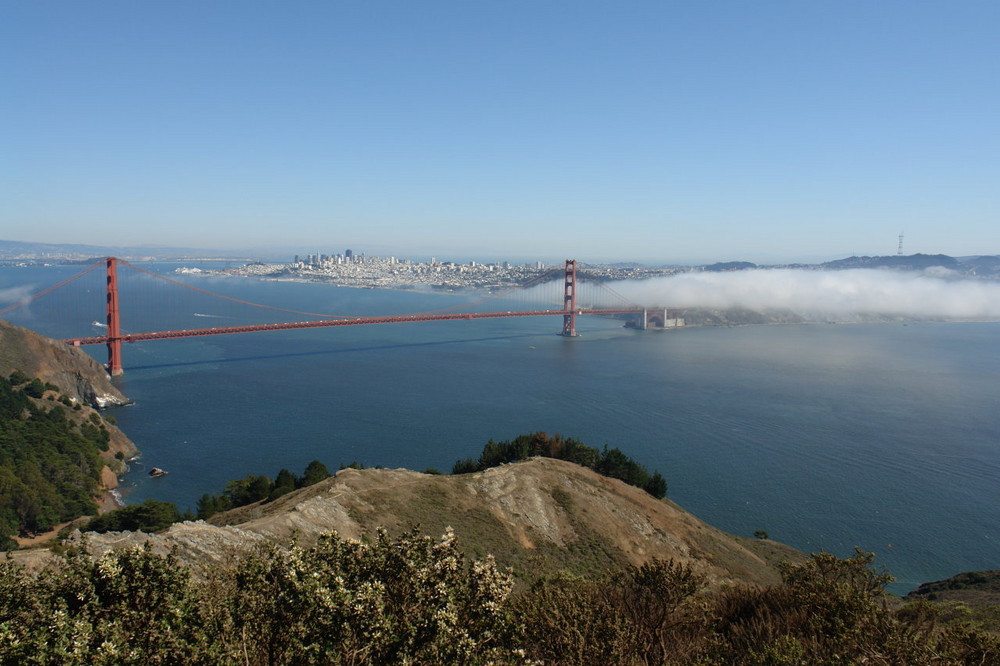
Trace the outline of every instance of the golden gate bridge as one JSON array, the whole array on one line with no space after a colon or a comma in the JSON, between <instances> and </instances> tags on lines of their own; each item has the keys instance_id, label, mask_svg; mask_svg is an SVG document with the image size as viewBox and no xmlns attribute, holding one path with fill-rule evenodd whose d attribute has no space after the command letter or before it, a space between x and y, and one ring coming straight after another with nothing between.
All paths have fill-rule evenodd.
<instances>
[{"instance_id":1,"label":"golden gate bridge","mask_svg":"<svg viewBox=\"0 0 1000 666\"><path fill-rule=\"evenodd\" d=\"M94 263L72 276L0 310L0 316L61 288L104 265L105 271L105 332L101 335L63 338L71 346L107 345L107 370L114 377L124 372L122 353L123 343L272 331L400 323L555 316L562 317L561 335L569 337L577 336L576 317L587 315L633 315L636 319L635 328L645 329L650 326L663 326L674 315L662 308L645 308L629 303L613 307L600 307L582 304L578 299L581 276L578 272L576 260L566 260L564 268L544 274L520 288L524 290L547 280L554 282L561 278L561 307L547 309L527 308L515 310L454 312L445 310L410 314L363 316L320 314L255 303L209 291L150 271L115 257L106 257ZM132 332L123 332L118 269L121 264L156 279L215 298L282 313L320 318L318 320L234 325L203 328ZM620 301L627 300L599 281L591 281ZM468 308L473 303L447 309ZM496 298L492 296L482 302Z\"/></svg>"}]
</instances>

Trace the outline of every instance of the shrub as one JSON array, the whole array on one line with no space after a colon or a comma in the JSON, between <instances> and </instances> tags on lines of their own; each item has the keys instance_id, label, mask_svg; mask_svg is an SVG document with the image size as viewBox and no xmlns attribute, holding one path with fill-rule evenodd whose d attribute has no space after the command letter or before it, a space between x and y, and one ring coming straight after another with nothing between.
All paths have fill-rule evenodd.
<instances>
[{"instance_id":1,"label":"shrub","mask_svg":"<svg viewBox=\"0 0 1000 666\"><path fill-rule=\"evenodd\" d=\"M0 562L0 663L203 664L352 664L375 663L470 664L520 662L506 601L512 586L511 575L498 569L490 559L471 563L463 557L450 533L439 541L409 533L393 540L380 530L369 544L350 543L333 536L323 537L314 548L282 550L270 545L244 554L232 568L209 567L199 581L172 556L157 556L148 548L113 551L95 559L78 548L36 575L10 562Z\"/></svg>"},{"instance_id":2,"label":"shrub","mask_svg":"<svg viewBox=\"0 0 1000 666\"><path fill-rule=\"evenodd\" d=\"M705 583L705 577L697 574L688 566L669 561L655 559L638 567L630 566L622 573L610 573L598 581L564 575L540 581L515 601L515 614L523 620L524 641L530 656L545 663L580 664L642 663L660 664L677 655L671 647L694 621L686 606L687 602Z\"/></svg>"},{"instance_id":3,"label":"shrub","mask_svg":"<svg viewBox=\"0 0 1000 666\"><path fill-rule=\"evenodd\" d=\"M18 386L28 382L32 379L19 370L15 370L9 375L8 379L9 383L13 386Z\"/></svg>"},{"instance_id":4,"label":"shrub","mask_svg":"<svg viewBox=\"0 0 1000 666\"><path fill-rule=\"evenodd\" d=\"M89 521L84 530L101 533L111 531L132 531L155 532L162 530L181 520L182 516L174 504L149 499L140 504L114 510L94 518Z\"/></svg>"}]
</instances>

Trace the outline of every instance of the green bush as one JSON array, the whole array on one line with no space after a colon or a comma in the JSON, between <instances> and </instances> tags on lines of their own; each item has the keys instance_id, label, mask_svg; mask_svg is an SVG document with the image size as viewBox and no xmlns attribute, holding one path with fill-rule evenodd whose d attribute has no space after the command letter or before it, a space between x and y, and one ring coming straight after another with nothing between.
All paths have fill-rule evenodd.
<instances>
[{"instance_id":1,"label":"green bush","mask_svg":"<svg viewBox=\"0 0 1000 666\"><path fill-rule=\"evenodd\" d=\"M920 610L890 611L882 593L888 577L873 570L867 552L845 560L821 553L799 567L785 567L783 583L774 586L704 589L705 578L686 565L657 560L592 579L562 575L539 581L514 597L512 573L498 569L492 559L468 561L450 532L439 541L410 532L394 539L381 530L362 544L327 535L311 548L263 546L236 556L232 564L199 566L197 578L172 556L157 556L148 548L114 551L96 558L75 547L39 572L30 572L10 561L0 561L0 664L334 664L671 664L727 665L1000 664L1000 639L965 625L935 630L933 617Z\"/></svg>"},{"instance_id":2,"label":"green bush","mask_svg":"<svg viewBox=\"0 0 1000 666\"><path fill-rule=\"evenodd\" d=\"M661 664L677 656L670 648L697 623L685 605L706 582L688 566L655 559L638 567L631 566L621 573L610 573L598 581L564 575L540 581L514 601L515 615L523 619L523 640L531 657L545 663L576 664Z\"/></svg>"},{"instance_id":3,"label":"green bush","mask_svg":"<svg viewBox=\"0 0 1000 666\"><path fill-rule=\"evenodd\" d=\"M10 385L15 387L28 382L32 379L19 370L14 370L9 376L8 380Z\"/></svg>"},{"instance_id":4,"label":"green bush","mask_svg":"<svg viewBox=\"0 0 1000 666\"><path fill-rule=\"evenodd\" d=\"M438 541L411 533L392 539L382 530L367 544L347 542L329 535L311 549L264 547L242 555L233 568L212 567L198 581L175 558L156 556L148 548L117 551L95 558L73 549L66 558L35 575L9 562L0 562L0 663L205 664L475 664L524 662L514 645L513 624L506 603L512 587L511 575L498 569L490 559L470 562L461 554L451 533Z\"/></svg>"},{"instance_id":5,"label":"green bush","mask_svg":"<svg viewBox=\"0 0 1000 666\"><path fill-rule=\"evenodd\" d=\"M89 521L84 530L101 533L111 531L132 531L155 532L162 530L179 521L185 519L173 503L163 502L149 499L140 504L114 510L94 518Z\"/></svg>"}]
</instances>

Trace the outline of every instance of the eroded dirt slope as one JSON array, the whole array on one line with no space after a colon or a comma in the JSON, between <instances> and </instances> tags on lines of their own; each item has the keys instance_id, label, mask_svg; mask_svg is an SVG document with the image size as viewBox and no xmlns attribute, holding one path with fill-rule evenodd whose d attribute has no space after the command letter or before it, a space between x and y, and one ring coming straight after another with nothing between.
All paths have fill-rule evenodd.
<instances>
[{"instance_id":1,"label":"eroded dirt slope","mask_svg":"<svg viewBox=\"0 0 1000 666\"><path fill-rule=\"evenodd\" d=\"M395 534L416 527L430 536L440 536L449 525L455 530L463 547L473 556L491 554L526 578L560 569L592 574L622 563L640 563L654 557L687 563L716 583L743 582L770 583L778 580L775 563L782 559L799 560L802 554L775 542L738 538L711 527L668 500L657 500L643 491L568 462L538 458L467 475L431 475L400 469L342 470L332 478L269 503L253 505L214 516L210 524L202 521L176 524L162 534L120 533L86 536L92 552L148 542L160 553L175 549L187 562L226 561L237 551L265 539L309 545L320 534L333 531L348 539L361 539L382 525Z\"/></svg>"}]
</instances>

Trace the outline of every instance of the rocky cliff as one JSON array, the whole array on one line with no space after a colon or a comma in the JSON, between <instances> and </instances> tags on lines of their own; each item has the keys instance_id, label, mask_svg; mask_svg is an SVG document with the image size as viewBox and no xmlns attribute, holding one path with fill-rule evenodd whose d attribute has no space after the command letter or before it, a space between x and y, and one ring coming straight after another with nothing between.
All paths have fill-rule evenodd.
<instances>
[{"instance_id":1,"label":"rocky cliff","mask_svg":"<svg viewBox=\"0 0 1000 666\"><path fill-rule=\"evenodd\" d=\"M19 370L26 375L57 386L61 392L70 398L97 408L127 404L128 400L111 382L107 373L101 365L80 349L72 347L60 341L42 336L28 329L0 320L0 373L8 375L15 370Z\"/></svg>"}]
</instances>

